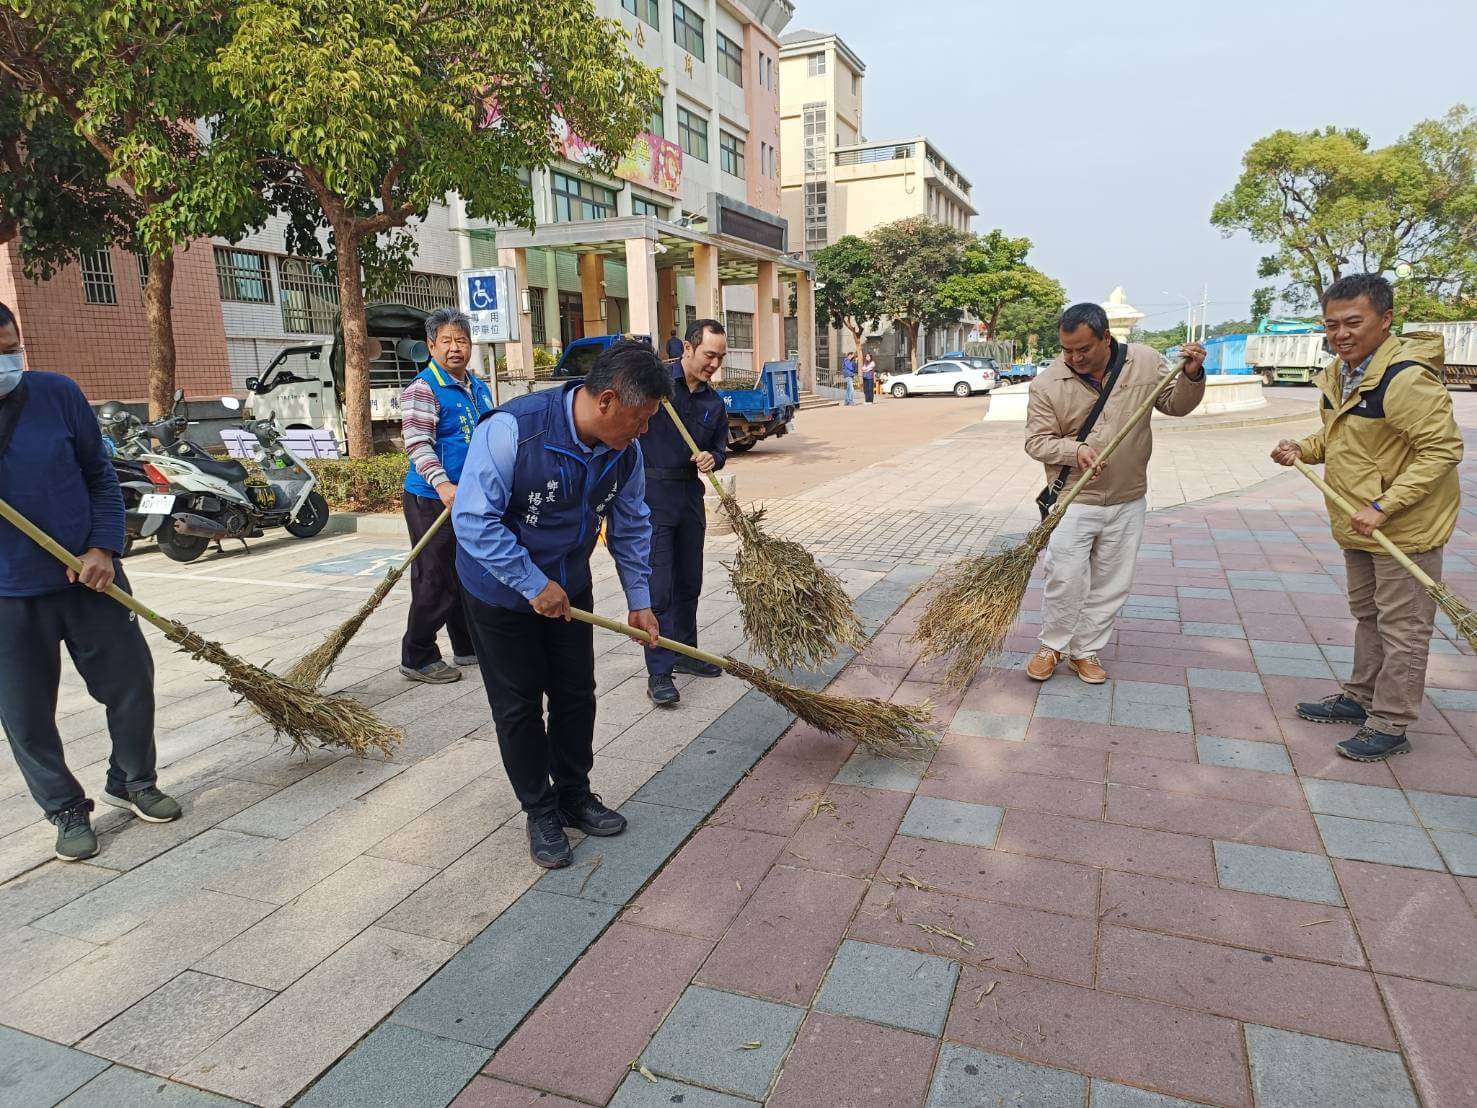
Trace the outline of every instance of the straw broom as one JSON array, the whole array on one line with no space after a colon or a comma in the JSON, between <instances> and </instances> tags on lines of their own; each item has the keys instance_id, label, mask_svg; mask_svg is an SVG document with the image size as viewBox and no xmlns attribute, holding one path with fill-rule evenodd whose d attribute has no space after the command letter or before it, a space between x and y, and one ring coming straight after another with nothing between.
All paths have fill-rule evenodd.
<instances>
[{"instance_id":1,"label":"straw broom","mask_svg":"<svg viewBox=\"0 0 1477 1108\"><path fill-rule=\"evenodd\" d=\"M1405 569L1420 583L1426 593L1451 620L1460 634L1477 650L1477 612L1443 583L1430 576L1377 527L1371 533L1372 537ZM1360 510L1335 490L1306 463L1295 459L1292 464L1325 494L1329 500L1351 517Z\"/></svg>"},{"instance_id":2,"label":"straw broom","mask_svg":"<svg viewBox=\"0 0 1477 1108\"><path fill-rule=\"evenodd\" d=\"M327 677L345 647L367 619L394 587L450 516L450 509L446 508L436 519L398 567L392 568L368 598L355 613L328 636L323 643L297 660L283 675L284 679L297 687L308 690L316 689Z\"/></svg>"},{"instance_id":3,"label":"straw broom","mask_svg":"<svg viewBox=\"0 0 1477 1108\"><path fill-rule=\"evenodd\" d=\"M839 581L799 544L769 535L762 529L763 509L747 516L712 473L707 474L741 546L730 570L732 586L739 600L744 633L753 647L775 667L786 671L799 667L815 669L834 656L840 644L862 650L866 640L850 598ZM693 454L699 453L699 449L669 401L662 404Z\"/></svg>"},{"instance_id":4,"label":"straw broom","mask_svg":"<svg viewBox=\"0 0 1477 1108\"><path fill-rule=\"evenodd\" d=\"M691 658L713 664L744 681L812 727L826 733L854 738L880 756L905 759L933 753L938 739L927 726L932 718L932 704L903 705L872 698L831 695L804 689L730 657L717 655L659 636L658 645ZM631 637L646 644L651 641L646 633L623 622L571 607L568 614L574 619Z\"/></svg>"},{"instance_id":5,"label":"straw broom","mask_svg":"<svg viewBox=\"0 0 1477 1108\"><path fill-rule=\"evenodd\" d=\"M373 748L390 755L403 738L402 731L383 722L365 706L350 698L325 696L290 685L286 681L225 651L219 644L206 640L180 623L163 617L114 584L107 589L105 594L155 626L184 652L217 666L224 672L222 679L234 693L251 704L278 732L287 736L297 749L305 753L311 749L309 739L316 738L322 745L345 747L362 756ZM4 500L0 498L0 515L71 570L81 573L81 561Z\"/></svg>"},{"instance_id":6,"label":"straw broom","mask_svg":"<svg viewBox=\"0 0 1477 1108\"><path fill-rule=\"evenodd\" d=\"M930 600L912 638L923 645L924 660L950 654L954 655L945 680L954 687L964 687L987 658L998 653L1015 620L1036 562L1068 507L1094 477L1138 422L1149 417L1157 400L1173 386L1186 366L1182 359L1099 453L1098 460L1061 496L1047 518L1033 528L1017 546L967 559L939 575Z\"/></svg>"}]
</instances>

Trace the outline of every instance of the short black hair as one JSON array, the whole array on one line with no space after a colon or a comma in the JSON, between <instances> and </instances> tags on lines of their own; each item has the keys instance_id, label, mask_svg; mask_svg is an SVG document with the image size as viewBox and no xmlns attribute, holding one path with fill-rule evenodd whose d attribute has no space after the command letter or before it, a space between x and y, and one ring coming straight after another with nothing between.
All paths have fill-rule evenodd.
<instances>
[{"instance_id":1,"label":"short black hair","mask_svg":"<svg viewBox=\"0 0 1477 1108\"><path fill-rule=\"evenodd\" d=\"M1109 323L1106 311L1098 303L1082 302L1071 306L1064 311L1059 320L1059 331L1069 333L1084 325L1088 327L1095 337L1101 339L1107 334Z\"/></svg>"},{"instance_id":2,"label":"short black hair","mask_svg":"<svg viewBox=\"0 0 1477 1108\"><path fill-rule=\"evenodd\" d=\"M621 339L608 347L597 357L584 381L584 388L597 395L610 388L616 391L623 405L635 406L654 400L668 399L671 394L671 373L648 342L634 339Z\"/></svg>"},{"instance_id":3,"label":"short black hair","mask_svg":"<svg viewBox=\"0 0 1477 1108\"><path fill-rule=\"evenodd\" d=\"M1367 297L1376 312L1382 314L1393 309L1394 297L1392 286L1383 276L1373 273L1358 273L1341 278L1328 287L1321 297L1321 306L1326 310L1330 301L1347 301L1356 299L1362 296Z\"/></svg>"},{"instance_id":4,"label":"short black hair","mask_svg":"<svg viewBox=\"0 0 1477 1108\"><path fill-rule=\"evenodd\" d=\"M16 317L12 309L2 301L0 301L0 327L9 326L16 326L17 330L19 329Z\"/></svg>"},{"instance_id":5,"label":"short black hair","mask_svg":"<svg viewBox=\"0 0 1477 1108\"><path fill-rule=\"evenodd\" d=\"M685 341L695 348L701 344L704 334L709 332L721 335L726 333L723 325L716 319L706 318L708 319L697 319L688 324L685 334Z\"/></svg>"}]
</instances>

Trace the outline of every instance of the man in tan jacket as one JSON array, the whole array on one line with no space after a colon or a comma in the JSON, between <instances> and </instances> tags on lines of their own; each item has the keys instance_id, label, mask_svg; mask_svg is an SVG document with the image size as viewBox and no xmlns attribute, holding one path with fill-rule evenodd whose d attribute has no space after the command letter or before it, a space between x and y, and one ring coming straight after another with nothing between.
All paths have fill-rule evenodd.
<instances>
[{"instance_id":1,"label":"man in tan jacket","mask_svg":"<svg viewBox=\"0 0 1477 1108\"><path fill-rule=\"evenodd\" d=\"M1393 296L1388 281L1376 274L1358 274L1338 280L1325 292L1322 303L1328 344L1339 357L1320 373L1322 429L1300 441L1282 440L1271 454L1280 465L1324 463L1327 483L1361 510L1351 518L1331 501L1327 505L1334 537L1344 551L1350 609L1357 622L1352 673L1338 694L1296 706L1297 715L1312 722L1358 725L1357 733L1334 747L1343 756L1360 761L1378 761L1412 749L1405 730L1418 719L1436 607L1420 584L1371 537L1377 527L1433 578L1441 578L1443 548L1455 528L1460 506L1459 466L1464 446L1442 378L1444 345L1440 336L1425 332L1392 336Z\"/></svg>"},{"instance_id":2,"label":"man in tan jacket","mask_svg":"<svg viewBox=\"0 0 1477 1108\"><path fill-rule=\"evenodd\" d=\"M1046 550L1040 650L1027 662L1027 675L1038 682L1050 679L1063 658L1082 681L1097 685L1108 679L1097 653L1108 643L1116 617L1129 596L1146 513L1147 467L1152 450L1151 416L1140 422L1119 446L1091 484L1067 509ZM1106 312L1095 303L1070 306L1058 323L1063 354L1031 383L1026 424L1026 452L1044 465L1048 484L1056 481L1067 466L1066 487L1097 460L1098 452L1161 383L1166 371L1161 353L1143 344L1121 344L1109 333ZM1205 348L1189 342L1182 349L1187 371L1155 404L1167 415L1182 416L1194 410L1203 399ZM1109 396L1084 442L1078 436L1104 389Z\"/></svg>"}]
</instances>

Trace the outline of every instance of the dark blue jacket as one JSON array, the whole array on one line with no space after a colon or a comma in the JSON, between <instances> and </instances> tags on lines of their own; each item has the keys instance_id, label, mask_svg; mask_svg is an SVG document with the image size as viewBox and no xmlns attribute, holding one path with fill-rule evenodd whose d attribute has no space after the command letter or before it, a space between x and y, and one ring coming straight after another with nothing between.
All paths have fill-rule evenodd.
<instances>
[{"instance_id":1,"label":"dark blue jacket","mask_svg":"<svg viewBox=\"0 0 1477 1108\"><path fill-rule=\"evenodd\" d=\"M722 397L706 383L694 392L686 386L680 361L669 366L673 381L672 403L700 450L708 451L714 456L716 468L721 469L725 465L728 436L727 408ZM700 476L691 460L692 452L664 408L659 408L649 421L648 429L639 439L646 470L686 470L694 480ZM663 492L658 485L671 483L653 481L648 473L647 501L654 506L652 497Z\"/></svg>"},{"instance_id":2,"label":"dark blue jacket","mask_svg":"<svg viewBox=\"0 0 1477 1108\"><path fill-rule=\"evenodd\" d=\"M23 375L22 386L0 401L0 422L9 404L23 403L8 447L0 457L0 496L72 553L79 555L92 548L121 552L125 541L124 505L115 472L105 450L96 418L78 385L67 376L31 370ZM63 565L12 525L0 519L0 597L36 596L70 588Z\"/></svg>"}]
</instances>

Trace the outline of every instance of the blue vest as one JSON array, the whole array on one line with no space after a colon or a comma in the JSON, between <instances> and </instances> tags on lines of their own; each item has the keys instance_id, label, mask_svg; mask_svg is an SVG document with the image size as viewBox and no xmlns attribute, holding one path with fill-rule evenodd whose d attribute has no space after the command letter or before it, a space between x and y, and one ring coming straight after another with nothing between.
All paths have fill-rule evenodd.
<instances>
[{"instance_id":1,"label":"blue vest","mask_svg":"<svg viewBox=\"0 0 1477 1108\"><path fill-rule=\"evenodd\" d=\"M433 361L416 377L431 387L439 405L439 418L436 430L435 451L450 481L459 482L472 434L479 420L496 406L488 385L468 371L472 394L470 398L450 374ZM439 499L436 492L412 464L407 473L404 484L405 491L432 500Z\"/></svg>"},{"instance_id":2,"label":"blue vest","mask_svg":"<svg viewBox=\"0 0 1477 1108\"><path fill-rule=\"evenodd\" d=\"M565 411L566 394L581 385L573 381L563 387L520 396L498 409L517 418L518 446L507 511L501 520L546 576L559 583L572 598L593 584L589 561L609 506L640 462L639 448L634 444L621 451L588 455L575 438ZM524 612L533 610L525 598L493 576L458 544L455 563L461 583L471 594L485 603Z\"/></svg>"}]
</instances>

